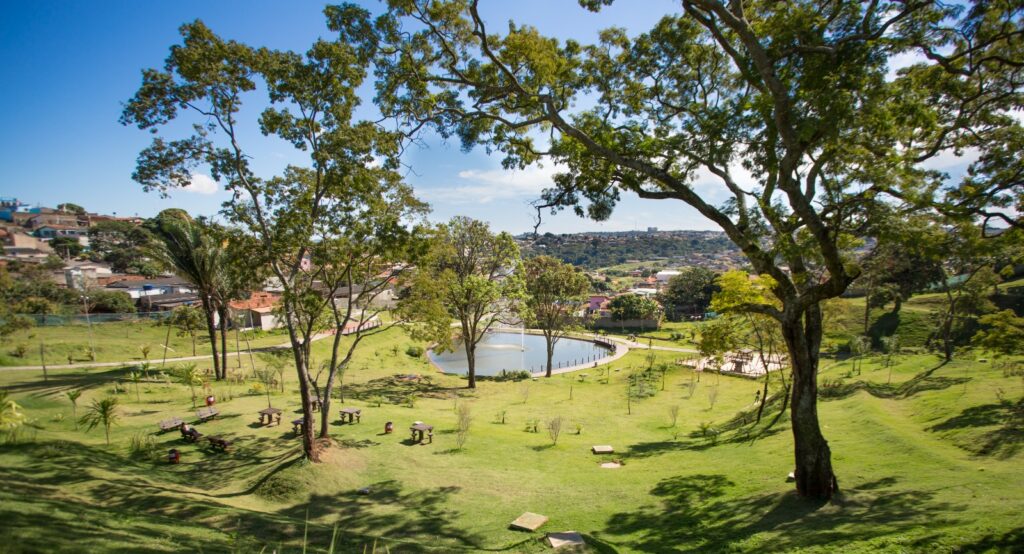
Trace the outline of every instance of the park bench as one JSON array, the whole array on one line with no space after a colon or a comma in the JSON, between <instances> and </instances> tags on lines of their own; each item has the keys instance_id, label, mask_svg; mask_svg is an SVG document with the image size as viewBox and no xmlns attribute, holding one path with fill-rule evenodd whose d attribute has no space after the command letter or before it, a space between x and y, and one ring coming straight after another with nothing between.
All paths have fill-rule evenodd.
<instances>
[{"instance_id":1,"label":"park bench","mask_svg":"<svg viewBox=\"0 0 1024 554\"><path fill-rule=\"evenodd\" d=\"M203 436L199 431L194 428L191 428L187 430L183 427L179 427L183 439L187 442L195 443L199 438Z\"/></svg>"},{"instance_id":2,"label":"park bench","mask_svg":"<svg viewBox=\"0 0 1024 554\"><path fill-rule=\"evenodd\" d=\"M166 432L171 430L180 428L183 423L182 419L176 417L160 421L158 425L161 432Z\"/></svg>"},{"instance_id":3,"label":"park bench","mask_svg":"<svg viewBox=\"0 0 1024 554\"><path fill-rule=\"evenodd\" d=\"M293 432L297 435L301 433L304 422L304 418L300 418L292 420Z\"/></svg>"},{"instance_id":4,"label":"park bench","mask_svg":"<svg viewBox=\"0 0 1024 554\"><path fill-rule=\"evenodd\" d=\"M231 445L231 441L230 441L218 436L211 436L207 439L212 449L222 451L220 452L225 452L229 449Z\"/></svg>"},{"instance_id":5,"label":"park bench","mask_svg":"<svg viewBox=\"0 0 1024 554\"><path fill-rule=\"evenodd\" d=\"M208 420L216 417L219 413L217 409L213 407L205 407L207 408L202 408L196 411L196 416L199 420L204 422Z\"/></svg>"}]
</instances>

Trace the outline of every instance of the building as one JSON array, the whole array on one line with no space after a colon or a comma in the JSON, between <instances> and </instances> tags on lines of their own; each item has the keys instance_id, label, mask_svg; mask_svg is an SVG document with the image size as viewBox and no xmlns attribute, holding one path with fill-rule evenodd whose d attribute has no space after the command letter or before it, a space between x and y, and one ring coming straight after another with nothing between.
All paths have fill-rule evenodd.
<instances>
[{"instance_id":1,"label":"building","mask_svg":"<svg viewBox=\"0 0 1024 554\"><path fill-rule=\"evenodd\" d=\"M68 288L76 290L86 290L98 286L105 286L106 282L100 282L105 278L110 278L113 274L109 265L92 262L80 262L74 261L66 264L63 269L64 282Z\"/></svg>"},{"instance_id":2,"label":"building","mask_svg":"<svg viewBox=\"0 0 1024 554\"><path fill-rule=\"evenodd\" d=\"M78 239L80 243L84 240L88 242L88 229L77 225L45 224L35 228L34 235L42 239L52 239L58 237L69 237Z\"/></svg>"},{"instance_id":3,"label":"building","mask_svg":"<svg viewBox=\"0 0 1024 554\"><path fill-rule=\"evenodd\" d=\"M256 291L251 293L248 299L229 302L231 317L242 329L256 329L269 330L281 327L281 323L273 312L280 300L281 296L272 292Z\"/></svg>"},{"instance_id":4,"label":"building","mask_svg":"<svg viewBox=\"0 0 1024 554\"><path fill-rule=\"evenodd\" d=\"M197 292L194 286L186 280L176 277L166 277L162 278L134 280L121 280L109 283L105 288L110 290L127 292L132 299L137 300L146 296L188 293L193 293Z\"/></svg>"},{"instance_id":5,"label":"building","mask_svg":"<svg viewBox=\"0 0 1024 554\"><path fill-rule=\"evenodd\" d=\"M681 273L680 271L670 270L663 270L658 272L655 276L656 279L659 284L665 284L673 277L680 275Z\"/></svg>"}]
</instances>

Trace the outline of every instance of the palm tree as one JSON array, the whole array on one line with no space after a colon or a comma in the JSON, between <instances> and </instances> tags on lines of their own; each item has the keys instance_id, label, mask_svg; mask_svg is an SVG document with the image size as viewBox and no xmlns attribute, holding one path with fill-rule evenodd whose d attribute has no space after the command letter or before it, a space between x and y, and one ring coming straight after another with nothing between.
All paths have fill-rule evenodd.
<instances>
[{"instance_id":1,"label":"palm tree","mask_svg":"<svg viewBox=\"0 0 1024 554\"><path fill-rule=\"evenodd\" d=\"M77 405L77 400L82 395L82 391L78 389L73 389L66 392L66 395L71 402L73 407L73 418L75 422L75 429L78 430Z\"/></svg>"},{"instance_id":2,"label":"palm tree","mask_svg":"<svg viewBox=\"0 0 1024 554\"><path fill-rule=\"evenodd\" d=\"M87 424L87 432L100 425L104 426L106 441L106 445L110 445L109 434L111 426L117 423L120 417L117 410L118 402L117 398L112 397L108 397L98 401L94 399L91 405L81 419L81 423Z\"/></svg>"},{"instance_id":3,"label":"palm tree","mask_svg":"<svg viewBox=\"0 0 1024 554\"><path fill-rule=\"evenodd\" d=\"M139 384L142 378L141 372L136 371L132 371L128 373L128 378L135 386L137 398L137 402L141 403L141 399L139 389Z\"/></svg>"},{"instance_id":4,"label":"palm tree","mask_svg":"<svg viewBox=\"0 0 1024 554\"><path fill-rule=\"evenodd\" d=\"M178 219L166 221L155 234L158 240L150 253L180 276L196 286L204 313L214 361L214 372L217 379L223 378L226 369L218 355L217 335L215 317L222 310L219 291L223 277L223 250L208 226L192 220ZM222 327L227 323L221 320Z\"/></svg>"},{"instance_id":5,"label":"palm tree","mask_svg":"<svg viewBox=\"0 0 1024 554\"><path fill-rule=\"evenodd\" d=\"M8 399L8 391L0 391L0 433L14 436L18 430L25 422L25 416L20 412L20 407L14 400Z\"/></svg>"},{"instance_id":6,"label":"palm tree","mask_svg":"<svg viewBox=\"0 0 1024 554\"><path fill-rule=\"evenodd\" d=\"M194 363L182 366L179 370L177 376L180 383L189 386L192 396L193 408L196 408L196 400L195 387L203 384L201 373Z\"/></svg>"}]
</instances>

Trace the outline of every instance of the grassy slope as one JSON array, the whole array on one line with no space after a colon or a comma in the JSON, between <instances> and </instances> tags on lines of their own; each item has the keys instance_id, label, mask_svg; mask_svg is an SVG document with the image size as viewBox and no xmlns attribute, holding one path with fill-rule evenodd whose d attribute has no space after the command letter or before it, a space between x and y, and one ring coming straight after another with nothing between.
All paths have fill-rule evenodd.
<instances>
[{"instance_id":1,"label":"grassy slope","mask_svg":"<svg viewBox=\"0 0 1024 554\"><path fill-rule=\"evenodd\" d=\"M310 544L324 547L336 522L343 551L358 549L382 535L393 552L428 549L538 551L544 548L528 535L505 529L508 522L527 509L552 517L542 531L574 529L586 534L597 551L937 551L1014 544L1024 533L1017 515L1024 507L1021 443L1020 378L1007 378L988 364L960 361L940 368L932 356L904 356L894 368L892 385L878 362L867 363L861 376L847 377L847 364L832 365L822 372L830 385L819 408L844 493L833 503L820 507L796 499L784 478L791 467L791 440L785 418L756 442L746 432L726 431L717 445L691 435L705 420L721 427L752 400L758 382L705 375L691 397L689 372L678 368L668 374L666 391L633 404L633 415L626 415L625 378L629 366L642 364L643 352L619 360L608 384L566 376L526 383L483 383L475 394L459 389L462 379L434 375L425 363L403 355L409 340L396 333L370 340L347 377L348 404L364 408L362 425L333 427L343 447L331 449L324 464L312 466L297 461L297 442L286 427L259 428L251 425L267 397L242 395L242 386L213 385L221 401L222 419L199 426L206 433L234 436L238 449L224 456L181 443L173 433L157 437L162 449L181 448L184 458L180 466L131 461L126 455L129 436L151 432L159 419L192 411L187 388L159 383L144 384L141 404L132 392L121 395L123 419L106 448L101 431L75 432L63 390L86 386L81 406L108 393L120 370L61 371L46 384L24 372L1 372L0 378L40 428L31 442L0 447L0 551L252 551L284 544L286 551L298 552L308 511ZM385 385L376 378L411 372L433 375L434 386L422 386L413 408L404 404L411 385ZM455 452L455 397L470 404L475 419L464 451ZM556 447L546 435L524 431L525 422L559 415L568 420ZM406 427L415 419L436 425L433 445L406 445ZM626 464L619 470L599 469L591 444L614 444ZM297 406L293 382L287 395L274 395L274 405L287 406L286 421ZM680 405L679 432L668 429L668 408ZM709 408L708 389L720 380L715 407ZM395 421L395 435L379 435L385 421ZM507 424L494 423L499 411L505 411ZM387 395L381 408L371 397Z\"/></svg>"},{"instance_id":2,"label":"grassy slope","mask_svg":"<svg viewBox=\"0 0 1024 554\"><path fill-rule=\"evenodd\" d=\"M15 333L5 338L0 350L0 366L40 365L39 345L45 344L46 364L67 364L67 357L70 353L76 362L89 362L88 351L90 343L90 327L84 324L77 325L37 327ZM163 354L163 346L167 336L167 327L147 321L133 322L113 322L93 324L91 330L91 341L94 346L97 362L143 360L141 347L149 346L149 360L159 362ZM172 329L170 335L168 357L192 356L192 342L190 336L178 337L176 329ZM287 334L280 329L272 332L261 333L255 338L250 333L250 342L253 347L275 345L288 342ZM197 335L196 355L210 354L209 341L204 330ZM13 354L19 345L24 345L28 351L22 359ZM231 332L228 342L229 353L235 351L235 337ZM243 351L246 347L243 336L240 345Z\"/></svg>"}]
</instances>

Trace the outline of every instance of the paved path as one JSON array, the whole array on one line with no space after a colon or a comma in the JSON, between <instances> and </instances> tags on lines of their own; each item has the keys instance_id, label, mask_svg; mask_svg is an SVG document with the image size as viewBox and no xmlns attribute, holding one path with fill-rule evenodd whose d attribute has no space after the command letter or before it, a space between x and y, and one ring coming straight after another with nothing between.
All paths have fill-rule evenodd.
<instances>
[{"instance_id":1,"label":"paved path","mask_svg":"<svg viewBox=\"0 0 1024 554\"><path fill-rule=\"evenodd\" d=\"M101 362L86 362L71 364L55 364L46 366L46 370L61 369L92 368L113 367L138 365L142 362L138 360L129 360L127 361ZM202 355L150 360L152 366L163 365L164 361L169 363L210 359L213 354ZM0 371L13 371L42 370L44 366L38 365L29 366L0 366ZM252 348L252 352L287 349L291 348L290 342L276 345ZM243 356L248 355L248 350L239 352L228 352L228 357ZM317 341L333 335L328 333L322 333L314 336L312 340Z\"/></svg>"}]
</instances>

